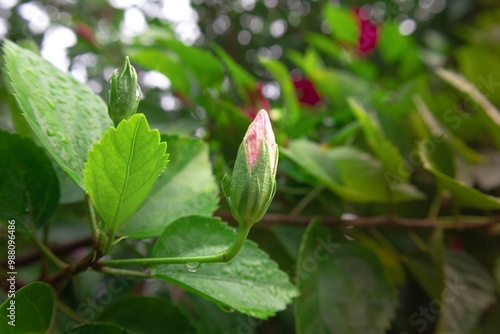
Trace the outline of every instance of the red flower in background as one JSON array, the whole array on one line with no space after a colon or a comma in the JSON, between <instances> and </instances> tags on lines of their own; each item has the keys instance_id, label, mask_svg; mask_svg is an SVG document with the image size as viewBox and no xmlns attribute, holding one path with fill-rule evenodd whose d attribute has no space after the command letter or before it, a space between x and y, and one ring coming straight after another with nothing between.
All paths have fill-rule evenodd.
<instances>
[{"instance_id":1,"label":"red flower in background","mask_svg":"<svg viewBox=\"0 0 500 334\"><path fill-rule=\"evenodd\" d=\"M264 85L260 82L258 82L256 87L253 91L248 91L249 105L242 107L245 113L251 120L255 119L259 110L264 109L269 112L270 108L270 103L268 99L264 96L262 90Z\"/></svg>"},{"instance_id":2,"label":"red flower in background","mask_svg":"<svg viewBox=\"0 0 500 334\"><path fill-rule=\"evenodd\" d=\"M378 38L379 29L377 25L373 23L369 19L369 14L365 12L359 8L355 8L354 12L355 12L359 25L359 36L357 48L362 55L368 53L375 48L377 44Z\"/></svg>"},{"instance_id":3,"label":"red flower in background","mask_svg":"<svg viewBox=\"0 0 500 334\"><path fill-rule=\"evenodd\" d=\"M299 101L303 104L311 106L316 106L320 101L321 103L321 98L318 94L312 82L306 78L302 77L298 78L292 76L294 84Z\"/></svg>"},{"instance_id":4,"label":"red flower in background","mask_svg":"<svg viewBox=\"0 0 500 334\"><path fill-rule=\"evenodd\" d=\"M449 241L449 247L454 250L459 251L463 251L465 248L461 240L456 236L452 236Z\"/></svg>"},{"instance_id":5,"label":"red flower in background","mask_svg":"<svg viewBox=\"0 0 500 334\"><path fill-rule=\"evenodd\" d=\"M78 36L82 38L90 44L95 46L97 44L96 42L95 33L92 27L91 27L87 24L81 21L75 23L74 28L75 31Z\"/></svg>"}]
</instances>

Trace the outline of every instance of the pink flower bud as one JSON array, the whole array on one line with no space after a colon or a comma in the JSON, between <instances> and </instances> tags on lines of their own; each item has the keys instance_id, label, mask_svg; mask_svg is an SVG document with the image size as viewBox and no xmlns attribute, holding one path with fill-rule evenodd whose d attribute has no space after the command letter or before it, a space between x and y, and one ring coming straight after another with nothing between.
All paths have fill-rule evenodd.
<instances>
[{"instance_id":1,"label":"pink flower bud","mask_svg":"<svg viewBox=\"0 0 500 334\"><path fill-rule=\"evenodd\" d=\"M278 149L272 127L266 110L261 110L249 127L243 141L240 146L231 178L230 191L229 196L226 195L232 213L236 220L241 224L252 225L260 220L267 210L274 196L276 188L276 180L275 180L278 158Z\"/></svg>"},{"instance_id":2,"label":"pink flower bud","mask_svg":"<svg viewBox=\"0 0 500 334\"><path fill-rule=\"evenodd\" d=\"M246 149L247 158L250 168L253 169L262 151L262 145L267 144L269 149L270 163L272 167L273 175L275 174L276 164L276 155L277 147L273 130L267 112L264 110L260 110L254 120L250 125L244 138Z\"/></svg>"}]
</instances>

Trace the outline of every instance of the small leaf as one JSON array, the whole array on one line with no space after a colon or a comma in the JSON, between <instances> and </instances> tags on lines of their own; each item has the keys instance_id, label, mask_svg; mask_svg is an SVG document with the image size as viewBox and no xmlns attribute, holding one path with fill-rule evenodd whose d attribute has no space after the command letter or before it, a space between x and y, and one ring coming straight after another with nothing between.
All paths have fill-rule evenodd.
<instances>
[{"instance_id":1,"label":"small leaf","mask_svg":"<svg viewBox=\"0 0 500 334\"><path fill-rule=\"evenodd\" d=\"M282 62L268 58L264 58L260 60L262 64L272 75L278 82L281 88L284 107L283 124L288 129L292 129L298 120L300 115L300 107L292 80L288 70Z\"/></svg>"},{"instance_id":2,"label":"small leaf","mask_svg":"<svg viewBox=\"0 0 500 334\"><path fill-rule=\"evenodd\" d=\"M358 25L356 21L354 13L343 7L331 5L325 6L323 10L324 15L328 24L332 30L332 33L339 41L346 42L352 45L356 45L358 36Z\"/></svg>"},{"instance_id":3,"label":"small leaf","mask_svg":"<svg viewBox=\"0 0 500 334\"><path fill-rule=\"evenodd\" d=\"M495 302L495 287L494 282L487 270L475 259L470 255L464 252L458 252L448 251L444 253L444 259L445 287L442 293L440 303L444 308L439 324L440 333L467 334L476 327L482 315L486 308Z\"/></svg>"},{"instance_id":4,"label":"small leaf","mask_svg":"<svg viewBox=\"0 0 500 334\"><path fill-rule=\"evenodd\" d=\"M143 114L136 114L128 120L123 120L116 128L109 128L103 136L100 142L96 143L88 155L88 160L85 166L84 177L85 185L95 207L109 229L114 230L126 221L137 209L149 193L159 175L168 162L168 155L165 154L167 145L160 142L160 136L157 130L150 130L147 120Z\"/></svg>"},{"instance_id":5,"label":"small leaf","mask_svg":"<svg viewBox=\"0 0 500 334\"><path fill-rule=\"evenodd\" d=\"M446 167L450 162L442 157L446 154L446 145L443 144L441 139L433 139L430 136L431 140L426 141L434 145L424 145L424 142L420 143L419 148L419 155L423 163L424 168L431 172L437 179L440 185L445 189L451 192L454 201L458 206L463 207L481 209L500 209L500 198L485 194L476 189L470 187L449 175L451 171Z\"/></svg>"},{"instance_id":6,"label":"small leaf","mask_svg":"<svg viewBox=\"0 0 500 334\"><path fill-rule=\"evenodd\" d=\"M341 333L350 334L363 333L368 334L385 333L394 317L397 304L397 292L378 257L367 249L355 242L346 240L340 231L322 227L317 223L311 223L306 230L302 243L297 266L297 284L301 294L295 305L296 327L299 334L314 334Z\"/></svg>"},{"instance_id":7,"label":"small leaf","mask_svg":"<svg viewBox=\"0 0 500 334\"><path fill-rule=\"evenodd\" d=\"M497 148L500 148L500 111L483 95L479 89L461 75L449 70L441 68L436 71L437 75L457 89L468 95L471 99L477 103L480 107L476 112L480 113L481 117L486 128L490 133L494 140Z\"/></svg>"},{"instance_id":8,"label":"small leaf","mask_svg":"<svg viewBox=\"0 0 500 334\"><path fill-rule=\"evenodd\" d=\"M121 234L134 238L140 238L155 237L161 235L166 226L180 217L191 215L211 215L217 207L218 199L218 187L212 172L207 144L198 139L194 138L162 137L163 141L168 141L169 153L172 158L168 167L154 185L150 194L139 209L122 227Z\"/></svg>"},{"instance_id":9,"label":"small leaf","mask_svg":"<svg viewBox=\"0 0 500 334\"><path fill-rule=\"evenodd\" d=\"M198 97L203 89L219 85L224 80L224 72L220 62L213 54L195 46L188 46L174 39L158 39L155 44L155 47L147 47L141 46L135 47L130 51L133 60L147 69L159 71L170 79L175 90L182 92L192 98Z\"/></svg>"},{"instance_id":10,"label":"small leaf","mask_svg":"<svg viewBox=\"0 0 500 334\"><path fill-rule=\"evenodd\" d=\"M257 318L265 319L284 309L297 294L295 287L290 283L287 275L279 269L277 264L253 242L247 240L238 255L231 261L227 263L214 263L202 264L194 273L187 269L185 265L159 265L152 268L154 277L174 283L223 307L233 309ZM215 218L196 216L188 216L177 220L168 226L158 240L153 251L153 257L176 257L210 255L216 254L228 248L232 243L235 237L235 231L223 222Z\"/></svg>"},{"instance_id":11,"label":"small leaf","mask_svg":"<svg viewBox=\"0 0 500 334\"><path fill-rule=\"evenodd\" d=\"M55 305L55 295L50 285L40 282L33 282L18 290L14 296L6 300L0 307L0 333L5 334L47 333L48 333L51 327ZM15 308L13 312L8 308ZM13 313L14 317L8 317Z\"/></svg>"},{"instance_id":12,"label":"small leaf","mask_svg":"<svg viewBox=\"0 0 500 334\"><path fill-rule=\"evenodd\" d=\"M257 87L257 81L244 67L239 64L221 47L214 43L211 46L227 67L228 71L231 76L232 80L234 81L234 85L239 95L243 99L248 99L248 92Z\"/></svg>"},{"instance_id":13,"label":"small leaf","mask_svg":"<svg viewBox=\"0 0 500 334\"><path fill-rule=\"evenodd\" d=\"M322 184L345 199L356 202L386 202L388 198L388 185L381 164L370 155L353 147L343 146L332 148L326 148L306 140L301 139L291 141L288 148L282 149L282 153L304 169L313 176ZM393 184L393 201L403 201L414 200L423 198L423 194L410 184Z\"/></svg>"},{"instance_id":14,"label":"small leaf","mask_svg":"<svg viewBox=\"0 0 500 334\"><path fill-rule=\"evenodd\" d=\"M4 224L9 220L15 220L17 229L21 232L32 232L47 222L59 204L59 187L58 180L50 161L43 150L35 145L30 139L0 131L0 170L3 174L0 179L0 219Z\"/></svg>"},{"instance_id":15,"label":"small leaf","mask_svg":"<svg viewBox=\"0 0 500 334\"><path fill-rule=\"evenodd\" d=\"M482 163L486 160L485 157L468 146L463 139L454 135L438 121L429 109L424 100L419 96L415 96L413 100L419 112L420 116L427 127L428 132L424 135L420 135L421 139L428 139L432 135L445 138L456 151L463 157L469 161L477 164Z\"/></svg>"},{"instance_id":16,"label":"small leaf","mask_svg":"<svg viewBox=\"0 0 500 334\"><path fill-rule=\"evenodd\" d=\"M125 299L122 299L109 306L100 313L96 320L100 322L111 323L122 327L134 333L154 334L173 333L181 333L186 334L191 333L195 333L194 329L191 325L190 321L180 309L174 305L164 300L158 298L148 297L131 296Z\"/></svg>"},{"instance_id":17,"label":"small leaf","mask_svg":"<svg viewBox=\"0 0 500 334\"><path fill-rule=\"evenodd\" d=\"M27 121L45 149L73 180L83 189L83 170L88 151L94 142L98 141L104 132L112 123L107 114L107 107L100 97L91 92L89 88L75 79L71 74L62 72L40 56L18 46L6 39L4 46L6 72L19 104Z\"/></svg>"},{"instance_id":18,"label":"small leaf","mask_svg":"<svg viewBox=\"0 0 500 334\"><path fill-rule=\"evenodd\" d=\"M410 171L406 165L404 160L400 153L398 148L390 141L386 138L380 126L368 113L363 107L358 100L349 97L348 102L354 114L358 120L365 134L368 143L370 147L383 164L386 170L397 177L391 179L391 181L398 182L403 182L408 180L410 175Z\"/></svg>"}]
</instances>

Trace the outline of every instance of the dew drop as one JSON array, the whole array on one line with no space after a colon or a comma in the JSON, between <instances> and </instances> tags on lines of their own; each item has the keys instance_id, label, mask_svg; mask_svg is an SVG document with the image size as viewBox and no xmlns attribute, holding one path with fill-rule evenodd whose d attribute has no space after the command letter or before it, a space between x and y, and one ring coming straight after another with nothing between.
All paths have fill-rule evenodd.
<instances>
[{"instance_id":1,"label":"dew drop","mask_svg":"<svg viewBox=\"0 0 500 334\"><path fill-rule=\"evenodd\" d=\"M68 139L66 138L67 137L61 134L61 141L66 144L68 143Z\"/></svg>"},{"instance_id":2,"label":"dew drop","mask_svg":"<svg viewBox=\"0 0 500 334\"><path fill-rule=\"evenodd\" d=\"M218 304L219 308L223 311L227 313L233 313L234 311L234 309L226 305Z\"/></svg>"},{"instance_id":3,"label":"dew drop","mask_svg":"<svg viewBox=\"0 0 500 334\"><path fill-rule=\"evenodd\" d=\"M196 262L190 262L192 263L188 263L185 265L188 271L191 272L195 272L200 268L201 264L202 263Z\"/></svg>"},{"instance_id":4,"label":"dew drop","mask_svg":"<svg viewBox=\"0 0 500 334\"><path fill-rule=\"evenodd\" d=\"M56 136L56 132L55 132L51 130L47 130L46 132L47 136L52 137Z\"/></svg>"},{"instance_id":5,"label":"dew drop","mask_svg":"<svg viewBox=\"0 0 500 334\"><path fill-rule=\"evenodd\" d=\"M51 109L55 109L56 105L55 104L52 100L48 99L46 99L46 102L49 108Z\"/></svg>"}]
</instances>

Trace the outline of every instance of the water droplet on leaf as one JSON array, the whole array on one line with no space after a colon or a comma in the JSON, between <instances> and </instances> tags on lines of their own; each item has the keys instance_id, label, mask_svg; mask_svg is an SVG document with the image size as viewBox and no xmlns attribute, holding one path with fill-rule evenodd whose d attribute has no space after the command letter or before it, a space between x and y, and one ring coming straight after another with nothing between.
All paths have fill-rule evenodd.
<instances>
[{"instance_id":1,"label":"water droplet on leaf","mask_svg":"<svg viewBox=\"0 0 500 334\"><path fill-rule=\"evenodd\" d=\"M218 304L219 308L223 311L227 313L233 313L234 311L234 309L226 305Z\"/></svg>"},{"instance_id":2,"label":"water droplet on leaf","mask_svg":"<svg viewBox=\"0 0 500 334\"><path fill-rule=\"evenodd\" d=\"M191 272L195 272L200 268L201 264L202 263L196 262L190 262L192 263L188 263L185 265L188 271Z\"/></svg>"}]
</instances>

